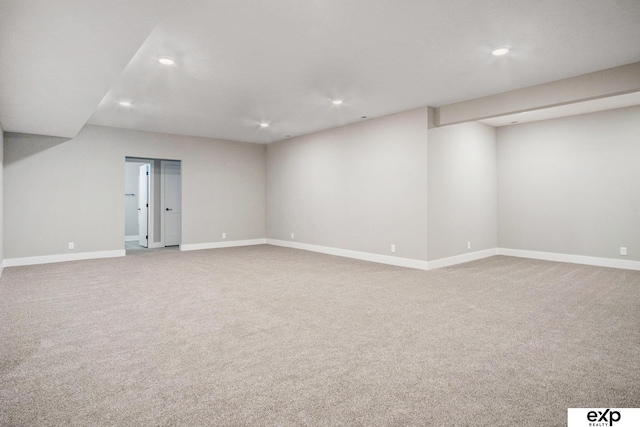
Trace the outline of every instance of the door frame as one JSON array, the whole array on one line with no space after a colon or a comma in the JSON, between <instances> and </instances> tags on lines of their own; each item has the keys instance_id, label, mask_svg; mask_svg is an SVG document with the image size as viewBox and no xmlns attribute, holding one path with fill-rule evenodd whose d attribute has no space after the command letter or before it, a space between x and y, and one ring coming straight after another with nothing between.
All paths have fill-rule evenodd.
<instances>
[{"instance_id":1,"label":"door frame","mask_svg":"<svg viewBox=\"0 0 640 427\"><path fill-rule=\"evenodd\" d=\"M138 169L138 227L138 241L141 246L148 248L149 246L150 235L149 234L151 213L150 212L150 182L151 180L150 163L141 163ZM141 218L145 218L145 226L146 230L142 233L141 226ZM140 212L144 206L145 216ZM143 200L142 198L143 194L147 196ZM144 239L142 238L143 233L145 235ZM144 170L144 176L141 174Z\"/></svg>"},{"instance_id":2,"label":"door frame","mask_svg":"<svg viewBox=\"0 0 640 427\"><path fill-rule=\"evenodd\" d=\"M155 187L154 179L156 171L154 166L156 160L157 159L125 156L125 163L144 163L149 165L149 177L148 198L149 202L148 215L148 238L147 240L148 244L147 249L164 247L163 239L161 234L161 242L155 242L155 222L157 221L155 213L155 207L157 202L155 199Z\"/></svg>"},{"instance_id":3,"label":"door frame","mask_svg":"<svg viewBox=\"0 0 640 427\"><path fill-rule=\"evenodd\" d=\"M146 162L150 164L149 210L149 235L148 248L159 248L164 247L164 240L162 231L160 234L160 241L156 242L155 239L155 224L158 220L156 217L155 209L158 202L155 197L155 176L157 172L155 166L155 159L146 159Z\"/></svg>"}]
</instances>

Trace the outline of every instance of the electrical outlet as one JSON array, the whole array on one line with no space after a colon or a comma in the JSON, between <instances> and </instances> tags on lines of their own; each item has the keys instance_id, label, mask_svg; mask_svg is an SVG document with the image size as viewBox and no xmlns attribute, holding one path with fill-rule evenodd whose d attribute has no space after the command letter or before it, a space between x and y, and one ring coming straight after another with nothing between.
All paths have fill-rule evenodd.
<instances>
[{"instance_id":1,"label":"electrical outlet","mask_svg":"<svg viewBox=\"0 0 640 427\"><path fill-rule=\"evenodd\" d=\"M222 238L225 239L227 238L225 237L227 237L225 232L222 233Z\"/></svg>"},{"instance_id":2,"label":"electrical outlet","mask_svg":"<svg viewBox=\"0 0 640 427\"><path fill-rule=\"evenodd\" d=\"M74 248L74 242L69 242L68 244L68 248L69 250L73 250Z\"/></svg>"},{"instance_id":3,"label":"electrical outlet","mask_svg":"<svg viewBox=\"0 0 640 427\"><path fill-rule=\"evenodd\" d=\"M627 255L627 248L625 247L620 247L620 255L625 256Z\"/></svg>"},{"instance_id":4,"label":"electrical outlet","mask_svg":"<svg viewBox=\"0 0 640 427\"><path fill-rule=\"evenodd\" d=\"M391 252L394 253L396 252L396 248L394 244L392 244L391 247Z\"/></svg>"},{"instance_id":5,"label":"electrical outlet","mask_svg":"<svg viewBox=\"0 0 640 427\"><path fill-rule=\"evenodd\" d=\"M470 240L467 244L467 249L470 250L471 248L471 244Z\"/></svg>"},{"instance_id":6,"label":"electrical outlet","mask_svg":"<svg viewBox=\"0 0 640 427\"><path fill-rule=\"evenodd\" d=\"M294 237L294 233L291 233L291 238L293 241Z\"/></svg>"}]
</instances>

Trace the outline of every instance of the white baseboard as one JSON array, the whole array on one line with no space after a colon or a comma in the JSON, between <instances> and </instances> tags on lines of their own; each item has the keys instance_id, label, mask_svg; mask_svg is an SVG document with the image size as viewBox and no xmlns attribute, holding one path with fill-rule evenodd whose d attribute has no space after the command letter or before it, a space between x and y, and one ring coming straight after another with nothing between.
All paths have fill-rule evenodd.
<instances>
[{"instance_id":1,"label":"white baseboard","mask_svg":"<svg viewBox=\"0 0 640 427\"><path fill-rule=\"evenodd\" d=\"M429 261L427 262L429 270L446 267L494 256L498 254L498 248L493 248L484 250L467 253L460 255Z\"/></svg>"},{"instance_id":2,"label":"white baseboard","mask_svg":"<svg viewBox=\"0 0 640 427\"><path fill-rule=\"evenodd\" d=\"M524 250L503 248L497 248L497 254L501 255L550 261L580 264L604 267L633 270L640 270L640 261L634 261L605 258L577 255L566 254Z\"/></svg>"},{"instance_id":3,"label":"white baseboard","mask_svg":"<svg viewBox=\"0 0 640 427\"><path fill-rule=\"evenodd\" d=\"M543 260L589 265L622 269L640 270L640 261L632 261L576 255L531 251L500 248L493 248L441 259L426 261L396 257L322 246L310 244L272 239L266 239L266 244L304 250L338 256L398 266L426 270L430 270L464 263L497 255L501 255Z\"/></svg>"},{"instance_id":4,"label":"white baseboard","mask_svg":"<svg viewBox=\"0 0 640 427\"><path fill-rule=\"evenodd\" d=\"M134 235L132 236L125 236L125 241L135 241L139 240L139 236L138 235Z\"/></svg>"},{"instance_id":5,"label":"white baseboard","mask_svg":"<svg viewBox=\"0 0 640 427\"><path fill-rule=\"evenodd\" d=\"M266 239L266 243L272 245L291 248L304 250L338 256L391 265L410 268L428 270L428 264L426 261L411 259L389 256L357 251L335 248L303 243L270 239Z\"/></svg>"},{"instance_id":6,"label":"white baseboard","mask_svg":"<svg viewBox=\"0 0 640 427\"><path fill-rule=\"evenodd\" d=\"M544 252L502 248L489 249L446 258L430 261L426 261L396 257L342 249L309 244L271 239L253 239L251 240L243 240L180 245L180 251L222 248L267 244L298 249L396 266L426 270L430 270L459 264L498 255L597 266L640 271L640 261L633 261L577 255ZM5 259L0 262L0 278L5 267L21 266L114 257L122 257L126 255L126 250L118 250L63 254Z\"/></svg>"},{"instance_id":7,"label":"white baseboard","mask_svg":"<svg viewBox=\"0 0 640 427\"><path fill-rule=\"evenodd\" d=\"M223 248L245 246L250 246L255 245L266 244L266 239L252 239L250 240L246 240L226 241L205 243L191 244L184 244L180 245L180 250L183 251Z\"/></svg>"},{"instance_id":8,"label":"white baseboard","mask_svg":"<svg viewBox=\"0 0 640 427\"><path fill-rule=\"evenodd\" d=\"M123 248L122 250L102 251L78 253L61 254L41 256L15 258L11 258L3 260L3 265L6 267L20 266L52 263L103 258L122 257L126 255L126 252Z\"/></svg>"}]
</instances>

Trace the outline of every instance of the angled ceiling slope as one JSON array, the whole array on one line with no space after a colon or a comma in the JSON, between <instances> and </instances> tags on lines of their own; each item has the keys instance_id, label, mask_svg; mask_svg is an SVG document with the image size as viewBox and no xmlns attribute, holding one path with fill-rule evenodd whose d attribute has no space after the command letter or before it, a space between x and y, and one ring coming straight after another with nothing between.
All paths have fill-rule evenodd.
<instances>
[{"instance_id":1,"label":"angled ceiling slope","mask_svg":"<svg viewBox=\"0 0 640 427\"><path fill-rule=\"evenodd\" d=\"M0 120L5 131L65 137L74 137L86 122L102 98L164 14L160 2L147 0L133 2L126 0L99 2L79 0L36 0L32 1L14 0L3 0L0 9Z\"/></svg>"},{"instance_id":2,"label":"angled ceiling slope","mask_svg":"<svg viewBox=\"0 0 640 427\"><path fill-rule=\"evenodd\" d=\"M87 4L79 0L21 2L12 0L3 2L0 24L0 120L7 131L72 136L86 123L151 131L264 143L351 123L359 120L424 106L436 107L554 81L640 61L640 3L636 0L564 0L484 0L434 0L427 2L388 2L379 0L272 2L253 0L182 2L173 9L169 0L138 2L122 1ZM492 47L512 45L511 53L503 58L490 55ZM160 55L175 58L175 65L163 66L157 62ZM344 100L341 105L333 105L332 100Z\"/></svg>"}]
</instances>

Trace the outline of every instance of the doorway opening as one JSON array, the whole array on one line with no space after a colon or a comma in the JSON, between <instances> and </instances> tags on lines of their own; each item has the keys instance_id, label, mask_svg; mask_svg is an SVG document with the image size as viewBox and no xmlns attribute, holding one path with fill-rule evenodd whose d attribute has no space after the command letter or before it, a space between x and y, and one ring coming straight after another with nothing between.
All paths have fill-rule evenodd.
<instances>
[{"instance_id":1,"label":"doorway opening","mask_svg":"<svg viewBox=\"0 0 640 427\"><path fill-rule=\"evenodd\" d=\"M174 160L125 157L125 248L127 252L161 248L179 248L182 237L182 226L181 161Z\"/></svg>"}]
</instances>

